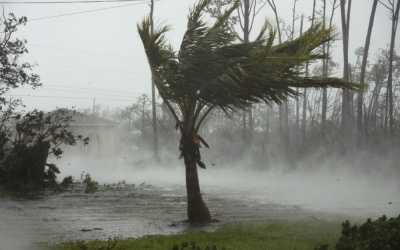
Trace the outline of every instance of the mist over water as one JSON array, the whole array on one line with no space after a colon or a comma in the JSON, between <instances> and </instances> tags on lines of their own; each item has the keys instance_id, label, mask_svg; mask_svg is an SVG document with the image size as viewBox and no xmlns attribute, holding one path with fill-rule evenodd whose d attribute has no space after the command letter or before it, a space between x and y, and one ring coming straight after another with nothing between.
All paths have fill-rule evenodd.
<instances>
[{"instance_id":1,"label":"mist over water","mask_svg":"<svg viewBox=\"0 0 400 250\"><path fill-rule=\"evenodd\" d=\"M229 191L243 193L244 197L240 198L247 204L276 204L290 206L312 211L340 214L357 218L376 218L384 214L388 216L398 216L400 212L400 169L392 169L396 164L390 159L369 159L365 154L360 158L349 162L348 160L337 158L326 160L323 164L309 165L298 165L295 170L288 170L286 166L276 165L273 169L255 170L248 159L226 166L214 166L208 163L208 170L199 169L199 178L205 200L208 194ZM84 161L75 162L66 160L59 164L62 171L62 176L71 175L77 177L84 171L90 173L93 179L102 183L115 183L122 180L138 185L142 183L146 183L159 188L167 188L171 186L180 186L185 195L185 170L182 160L171 160L167 163L162 164L144 162L140 160L130 162L122 157L119 159L105 159L94 162Z\"/></svg>"},{"instance_id":2,"label":"mist over water","mask_svg":"<svg viewBox=\"0 0 400 250\"><path fill-rule=\"evenodd\" d=\"M64 156L60 159L54 161L61 170L60 179L71 174L78 181L82 174L90 173L93 180L99 182L99 191L93 194L85 194L82 188L59 195L41 197L33 200L21 199L1 198L0 209L0 235L1 249L22 249L32 242L55 242L75 240L104 239L115 237L130 238L148 235L177 233L196 229L182 222L186 217L186 200L185 175L183 161L171 157L158 163L152 159L151 154L134 154L129 156L123 155L113 158L90 159ZM399 216L400 207L400 184L399 171L393 168L396 164L390 159L369 159L363 155L358 159L351 161L339 158L334 158L319 164L298 164L295 168L277 164L267 169L255 169L252 165L251 158L243 158L242 161L225 165L218 164L212 165L212 160L206 159L208 170L199 169L199 176L203 197L209 208L213 218L226 222L241 220L257 221L279 219L306 220L321 219L342 221L346 219L362 221L368 218L375 219L384 214L389 217ZM118 191L105 190L102 185L121 182L135 185L134 189L126 189Z\"/></svg>"}]
</instances>

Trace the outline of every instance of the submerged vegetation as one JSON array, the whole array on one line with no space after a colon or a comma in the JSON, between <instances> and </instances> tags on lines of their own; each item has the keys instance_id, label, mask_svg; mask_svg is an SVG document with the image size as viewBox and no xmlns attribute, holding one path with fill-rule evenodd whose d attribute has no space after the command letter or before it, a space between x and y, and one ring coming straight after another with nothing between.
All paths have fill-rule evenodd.
<instances>
[{"instance_id":1,"label":"submerged vegetation","mask_svg":"<svg viewBox=\"0 0 400 250\"><path fill-rule=\"evenodd\" d=\"M107 184L103 184L103 187L105 190L118 191L125 189L131 189L135 187L135 184L130 184L125 181L120 181L117 183ZM143 183L140 185L142 186L145 184Z\"/></svg>"},{"instance_id":2,"label":"submerged vegetation","mask_svg":"<svg viewBox=\"0 0 400 250\"><path fill-rule=\"evenodd\" d=\"M90 173L83 174L85 173L83 172L82 171L81 177L82 183L86 184L85 193L93 193L97 191L98 189L98 182L95 181L91 179Z\"/></svg>"}]
</instances>

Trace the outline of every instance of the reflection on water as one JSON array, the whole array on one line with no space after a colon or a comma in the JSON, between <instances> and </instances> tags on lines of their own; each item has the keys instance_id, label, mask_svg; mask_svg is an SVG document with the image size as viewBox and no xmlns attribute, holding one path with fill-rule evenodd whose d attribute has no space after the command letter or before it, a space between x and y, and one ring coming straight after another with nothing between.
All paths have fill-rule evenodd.
<instances>
[{"instance_id":1,"label":"reflection on water","mask_svg":"<svg viewBox=\"0 0 400 250\"><path fill-rule=\"evenodd\" d=\"M176 220L185 219L185 200L180 187L169 191L155 188L151 186L130 189L114 191L101 190L93 194L86 194L82 191L78 193L73 192L31 200L25 200L1 199L0 208L2 229L5 233L26 234L37 241L53 241L84 240L97 238L122 237L137 237L150 234L171 233L179 232L180 228L169 226Z\"/></svg>"},{"instance_id":2,"label":"reflection on water","mask_svg":"<svg viewBox=\"0 0 400 250\"><path fill-rule=\"evenodd\" d=\"M150 183L115 191L102 189L93 194L85 194L81 189L59 195L47 196L32 200L22 199L0 198L0 242L17 242L22 245L31 242L54 242L75 240L104 239L116 237L131 238L140 237L145 235L170 234L196 229L183 222L186 217L186 205L185 186L176 184L184 182L180 180L165 180L165 173L160 170L158 175L150 174L148 179L138 174L128 182L132 183L140 183L144 181ZM379 183L368 180L347 180L343 177L331 176L324 178L317 178L294 175L260 174L254 175L249 173L235 174L235 180L229 177L231 173L224 171L211 171L210 175L201 176L204 198L209 207L213 217L223 222L229 222L239 220L302 219L336 219L378 217L383 214L390 216L397 216L400 210L400 185L395 182ZM94 180L101 180L95 172L91 172ZM208 227L200 230L212 229L215 224Z\"/></svg>"}]
</instances>

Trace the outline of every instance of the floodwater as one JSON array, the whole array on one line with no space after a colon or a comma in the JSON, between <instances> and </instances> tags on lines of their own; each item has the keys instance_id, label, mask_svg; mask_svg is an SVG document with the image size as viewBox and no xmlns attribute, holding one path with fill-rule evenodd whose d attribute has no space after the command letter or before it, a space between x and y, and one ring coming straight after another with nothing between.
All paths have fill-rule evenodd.
<instances>
[{"instance_id":1,"label":"floodwater","mask_svg":"<svg viewBox=\"0 0 400 250\"><path fill-rule=\"evenodd\" d=\"M192 226L182 221L186 218L186 201L183 168L156 168L152 167L136 169L127 166L121 167L114 163L108 167L87 165L70 167L68 162L68 167L60 166L64 176L71 174L78 180L82 169L90 173L93 179L100 182L100 190L92 194L85 194L82 186L78 186L72 191L57 195L43 196L36 199L24 199L0 198L0 249L10 249L28 245L32 242L58 242L62 241L119 238L135 238L147 235L172 234L193 230L209 230L215 228L219 223L203 226ZM257 221L277 219L310 220L316 219L335 220L376 218L384 214L390 217L398 216L400 212L400 183L397 178L387 178L383 181L376 178L355 178L348 175L333 173L304 174L288 173L254 172L223 169L212 169L199 172L204 200L208 205L213 218L225 223L240 220ZM136 186L131 188L120 183L121 189L114 191L103 187L102 183L117 183L123 180Z\"/></svg>"}]
</instances>

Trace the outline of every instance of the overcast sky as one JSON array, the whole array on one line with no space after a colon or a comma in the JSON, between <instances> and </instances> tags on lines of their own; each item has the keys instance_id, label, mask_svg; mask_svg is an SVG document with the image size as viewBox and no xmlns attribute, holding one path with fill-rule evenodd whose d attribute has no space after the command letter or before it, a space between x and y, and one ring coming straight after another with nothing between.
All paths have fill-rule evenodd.
<instances>
[{"instance_id":1,"label":"overcast sky","mask_svg":"<svg viewBox=\"0 0 400 250\"><path fill-rule=\"evenodd\" d=\"M13 0L11 4L4 4L5 0L0 0L0 5L3 5L5 13L13 12L17 17L26 16L29 20L26 26L20 27L17 36L28 41L29 54L23 57L21 62L26 61L37 64L34 71L40 75L43 86L33 91L28 85L12 91L7 95L22 99L28 110L35 108L49 111L58 107L68 108L75 107L79 109L92 108L94 98L96 103L109 108L126 106L136 102L136 98L144 93L150 94L150 72L140 39L137 33L136 25L150 10L148 1L137 1L113 3L25 4L15 2L47 2L51 0ZM175 49L179 48L180 42L185 31L188 9L196 2L193 0L160 0L155 2L155 19L157 23L172 24L173 30L168 33L168 38ZM351 55L357 47L364 46L366 33L372 4L372 0L353 0L350 34L350 49ZM391 22L388 17L388 10L379 4L375 22L370 53L372 62L378 49L386 46L390 40ZM278 13L287 23L291 23L293 0L276 0ZM267 4L259 13L253 33L257 33L257 27L267 18L274 23L274 17L269 6ZM298 15L310 16L312 11L312 0L298 0ZM335 61L342 62L341 41L337 41L333 56ZM340 10L336 9L335 24L340 30ZM297 30L301 22L297 21ZM351 57L353 64L356 57ZM305 27L310 26L306 22ZM317 0L319 6L321 1Z\"/></svg>"}]
</instances>

